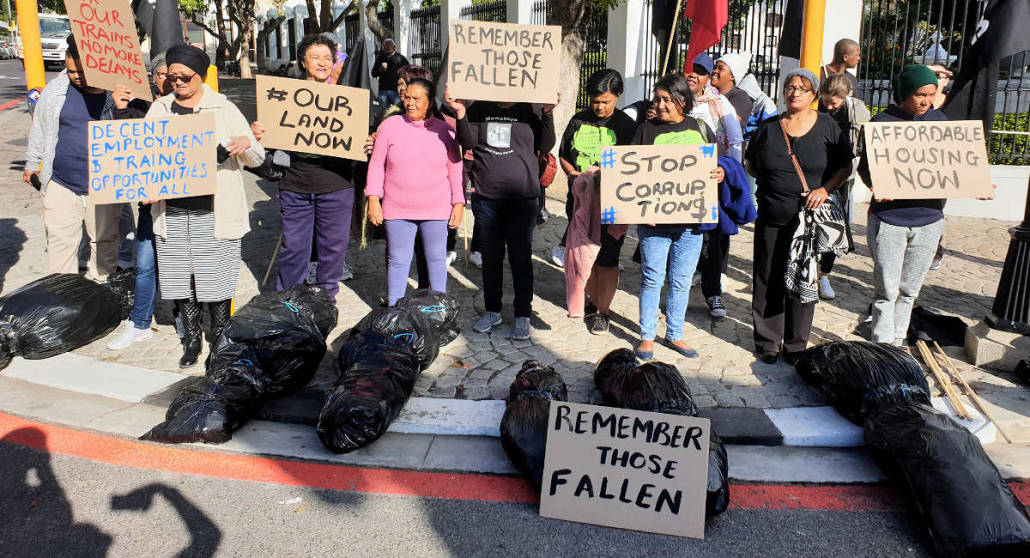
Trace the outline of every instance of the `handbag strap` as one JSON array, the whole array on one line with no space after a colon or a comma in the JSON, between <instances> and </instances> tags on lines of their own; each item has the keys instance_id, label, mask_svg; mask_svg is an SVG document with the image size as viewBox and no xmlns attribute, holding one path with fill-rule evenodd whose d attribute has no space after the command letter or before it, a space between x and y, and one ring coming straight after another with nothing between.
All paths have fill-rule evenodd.
<instances>
[{"instance_id":1,"label":"handbag strap","mask_svg":"<svg viewBox=\"0 0 1030 558\"><path fill-rule=\"evenodd\" d=\"M810 191L806 179L796 155L793 150L791 142L784 125L782 119L779 122L779 126L783 135L786 145L788 153L792 161L794 167L800 179L803 190L806 194Z\"/></svg>"}]
</instances>

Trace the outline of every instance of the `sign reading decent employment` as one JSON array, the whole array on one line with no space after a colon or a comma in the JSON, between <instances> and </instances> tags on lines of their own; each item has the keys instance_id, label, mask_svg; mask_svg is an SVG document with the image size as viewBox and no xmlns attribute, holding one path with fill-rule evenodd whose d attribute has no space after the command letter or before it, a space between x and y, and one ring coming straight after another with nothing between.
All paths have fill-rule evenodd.
<instances>
[{"instance_id":1,"label":"sign reading decent employment","mask_svg":"<svg viewBox=\"0 0 1030 558\"><path fill-rule=\"evenodd\" d=\"M282 149L299 152L340 157L362 161L366 160L363 147L368 132L370 96L368 90L288 78L256 76L256 88L258 120L267 128L261 142L264 147Z\"/></svg>"},{"instance_id":2,"label":"sign reading decent employment","mask_svg":"<svg viewBox=\"0 0 1030 558\"><path fill-rule=\"evenodd\" d=\"M459 99L487 100L503 102L530 102L550 104L556 102L559 89L559 66L561 39L561 26L539 26L459 20L451 20L447 58L447 81L452 97Z\"/></svg>"},{"instance_id":3,"label":"sign reading decent employment","mask_svg":"<svg viewBox=\"0 0 1030 558\"><path fill-rule=\"evenodd\" d=\"M541 492L540 516L634 530L698 538L703 538L704 528L710 425L709 419L637 411L555 401L550 406L545 464Z\"/></svg>"},{"instance_id":4,"label":"sign reading decent employment","mask_svg":"<svg viewBox=\"0 0 1030 558\"><path fill-rule=\"evenodd\" d=\"M899 199L954 198L989 197L993 195L985 138L981 121L916 121L910 122L872 122L864 124L865 143L874 195L879 198Z\"/></svg>"},{"instance_id":5,"label":"sign reading decent employment","mask_svg":"<svg viewBox=\"0 0 1030 558\"><path fill-rule=\"evenodd\" d=\"M66 0L65 3L87 82L91 86L113 91L116 85L124 85L130 89L134 97L150 101L152 97L148 71L143 61L133 13L128 0Z\"/></svg>"},{"instance_id":6,"label":"sign reading decent employment","mask_svg":"<svg viewBox=\"0 0 1030 558\"><path fill-rule=\"evenodd\" d=\"M214 194L216 189L217 151L214 114L183 115L160 119L135 119L94 121L89 123L89 198L92 203L99 204L156 200Z\"/></svg>"},{"instance_id":7,"label":"sign reading decent employment","mask_svg":"<svg viewBox=\"0 0 1030 558\"><path fill-rule=\"evenodd\" d=\"M601 152L601 187L600 191L601 219L602 224L698 224L718 222L718 185L710 175L717 165L717 153L715 144L695 145L654 145L605 147Z\"/></svg>"}]
</instances>

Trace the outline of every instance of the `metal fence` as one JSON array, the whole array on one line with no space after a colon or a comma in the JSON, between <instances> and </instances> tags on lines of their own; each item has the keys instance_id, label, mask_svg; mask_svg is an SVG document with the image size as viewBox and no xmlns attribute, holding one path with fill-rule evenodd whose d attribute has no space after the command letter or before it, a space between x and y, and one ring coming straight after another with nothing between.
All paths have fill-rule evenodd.
<instances>
[{"instance_id":1,"label":"metal fence","mask_svg":"<svg viewBox=\"0 0 1030 558\"><path fill-rule=\"evenodd\" d=\"M580 24L579 29L584 41L584 53L581 60L580 75L580 86L577 94L576 109L586 109L589 105L590 99L584 90L585 83L591 74L607 67L607 51L608 13L606 9L598 7L592 4L588 4L583 18ZM531 14L531 23L535 25L544 25L549 22L550 12L550 5L548 0L539 0L533 4Z\"/></svg>"},{"instance_id":2,"label":"metal fence","mask_svg":"<svg viewBox=\"0 0 1030 558\"><path fill-rule=\"evenodd\" d=\"M493 2L473 3L465 6L460 9L460 19L505 23L507 19L507 8L505 0L498 0Z\"/></svg>"},{"instance_id":3,"label":"metal fence","mask_svg":"<svg viewBox=\"0 0 1030 558\"><path fill-rule=\"evenodd\" d=\"M441 65L441 49L440 6L436 5L426 8L414 10L410 13L411 27L408 49L409 59L413 64L422 66L430 70L434 76L438 75Z\"/></svg>"},{"instance_id":4,"label":"metal fence","mask_svg":"<svg viewBox=\"0 0 1030 558\"><path fill-rule=\"evenodd\" d=\"M357 13L353 13L344 17L344 24L346 44L346 50L350 52L362 34L359 30L359 17Z\"/></svg>"}]
</instances>

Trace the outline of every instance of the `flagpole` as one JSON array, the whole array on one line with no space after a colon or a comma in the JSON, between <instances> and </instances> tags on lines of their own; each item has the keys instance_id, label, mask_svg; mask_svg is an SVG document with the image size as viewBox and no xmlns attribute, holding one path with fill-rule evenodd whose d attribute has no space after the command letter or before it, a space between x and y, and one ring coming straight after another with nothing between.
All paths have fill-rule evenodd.
<instances>
[{"instance_id":1,"label":"flagpole","mask_svg":"<svg viewBox=\"0 0 1030 558\"><path fill-rule=\"evenodd\" d=\"M674 17L669 36L665 58L658 78L663 77L666 73L670 58L673 44L676 34L678 19L680 13L683 0L677 0L676 8L674 12Z\"/></svg>"}]
</instances>

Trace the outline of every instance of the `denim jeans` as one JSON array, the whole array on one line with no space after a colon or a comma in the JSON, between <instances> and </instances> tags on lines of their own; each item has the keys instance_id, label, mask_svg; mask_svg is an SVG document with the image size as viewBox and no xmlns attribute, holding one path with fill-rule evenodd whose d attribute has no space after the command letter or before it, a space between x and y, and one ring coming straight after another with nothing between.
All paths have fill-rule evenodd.
<instances>
[{"instance_id":1,"label":"denim jeans","mask_svg":"<svg viewBox=\"0 0 1030 558\"><path fill-rule=\"evenodd\" d=\"M137 329L150 329L154 312L156 295L156 263L152 217L149 206L140 206L136 234L136 270L134 294L134 305L130 314L130 319Z\"/></svg>"},{"instance_id":2,"label":"denim jeans","mask_svg":"<svg viewBox=\"0 0 1030 558\"><path fill-rule=\"evenodd\" d=\"M392 105L399 105L401 101L399 94L395 87L392 89L380 89L377 99L381 107L386 108Z\"/></svg>"},{"instance_id":3,"label":"denim jeans","mask_svg":"<svg viewBox=\"0 0 1030 558\"><path fill-rule=\"evenodd\" d=\"M684 318L688 303L693 274L697 266L703 242L703 234L695 234L694 229L683 227L651 227L642 225L637 228L642 259L641 267L642 271L641 289L639 301L641 340L654 340L656 335L661 290L667 275L669 279L666 310L667 323L666 340L677 341L683 337Z\"/></svg>"},{"instance_id":4,"label":"denim jeans","mask_svg":"<svg viewBox=\"0 0 1030 558\"><path fill-rule=\"evenodd\" d=\"M490 199L474 196L473 209L483 257L482 271L486 312L502 312L503 261L506 251L511 269L514 292L514 317L531 317L533 293L532 242L539 204L537 198L519 199Z\"/></svg>"}]
</instances>

